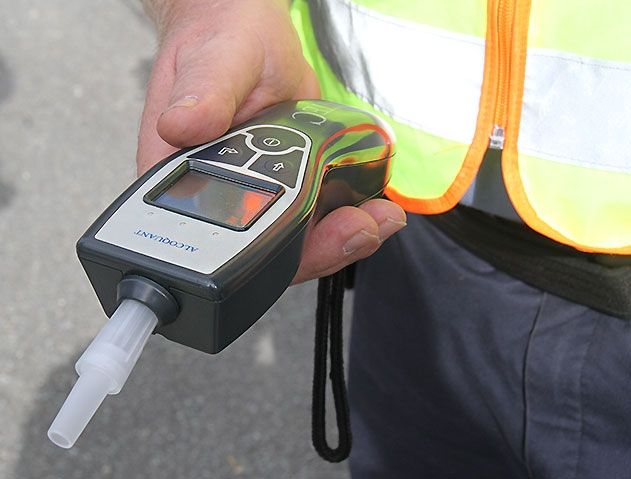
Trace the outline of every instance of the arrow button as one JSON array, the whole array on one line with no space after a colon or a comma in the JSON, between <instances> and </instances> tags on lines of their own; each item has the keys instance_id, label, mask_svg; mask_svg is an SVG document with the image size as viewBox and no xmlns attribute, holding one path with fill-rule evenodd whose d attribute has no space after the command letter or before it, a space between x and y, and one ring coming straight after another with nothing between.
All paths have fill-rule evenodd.
<instances>
[{"instance_id":1,"label":"arrow button","mask_svg":"<svg viewBox=\"0 0 631 479\"><path fill-rule=\"evenodd\" d=\"M279 181L291 188L295 187L303 156L303 151L296 150L281 156L277 155L263 155L256 160L250 167L251 170L261 173L269 177Z\"/></svg>"},{"instance_id":2,"label":"arrow button","mask_svg":"<svg viewBox=\"0 0 631 479\"><path fill-rule=\"evenodd\" d=\"M254 156L255 152L246 146L245 141L246 137L240 133L190 155L189 158L194 158L202 160L207 160L230 164L236 166L242 166L250 159Z\"/></svg>"}]
</instances>

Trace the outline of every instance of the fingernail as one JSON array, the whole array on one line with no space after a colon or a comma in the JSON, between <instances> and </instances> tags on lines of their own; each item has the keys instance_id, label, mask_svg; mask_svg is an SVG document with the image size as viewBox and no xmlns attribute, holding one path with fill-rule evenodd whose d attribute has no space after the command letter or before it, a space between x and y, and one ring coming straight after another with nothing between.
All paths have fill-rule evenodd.
<instances>
[{"instance_id":1,"label":"fingernail","mask_svg":"<svg viewBox=\"0 0 631 479\"><path fill-rule=\"evenodd\" d=\"M344 254L349 255L358 250L368 245L376 243L380 243L379 237L368 232L364 230L357 233L349 240L346 243L343 247Z\"/></svg>"},{"instance_id":2,"label":"fingernail","mask_svg":"<svg viewBox=\"0 0 631 479\"><path fill-rule=\"evenodd\" d=\"M188 95L176 101L169 106L165 111L166 112L174 108L182 107L189 108L194 107L199 101L199 97L192 95Z\"/></svg>"},{"instance_id":3,"label":"fingernail","mask_svg":"<svg viewBox=\"0 0 631 479\"><path fill-rule=\"evenodd\" d=\"M381 242L385 241L389 237L407 225L406 221L397 220L389 217L386 220L379 224L379 238Z\"/></svg>"}]
</instances>

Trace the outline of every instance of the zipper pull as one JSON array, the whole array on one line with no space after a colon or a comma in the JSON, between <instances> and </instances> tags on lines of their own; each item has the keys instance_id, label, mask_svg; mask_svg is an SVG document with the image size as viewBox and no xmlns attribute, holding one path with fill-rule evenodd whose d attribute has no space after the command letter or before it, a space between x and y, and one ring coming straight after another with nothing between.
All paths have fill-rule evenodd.
<instances>
[{"instance_id":1,"label":"zipper pull","mask_svg":"<svg viewBox=\"0 0 631 479\"><path fill-rule=\"evenodd\" d=\"M498 125L494 125L490 139L490 143L489 147L493 149L502 150L504 146L505 137L505 133L504 128Z\"/></svg>"}]
</instances>

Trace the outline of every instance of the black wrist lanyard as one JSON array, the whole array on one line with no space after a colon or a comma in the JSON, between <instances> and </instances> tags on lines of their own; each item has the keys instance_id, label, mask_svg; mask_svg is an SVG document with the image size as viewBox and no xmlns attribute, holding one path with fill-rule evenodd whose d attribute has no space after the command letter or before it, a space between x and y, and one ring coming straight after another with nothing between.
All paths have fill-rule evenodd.
<instances>
[{"instance_id":1,"label":"black wrist lanyard","mask_svg":"<svg viewBox=\"0 0 631 479\"><path fill-rule=\"evenodd\" d=\"M344 269L337 273L319 280L315 332L314 367L312 398L312 441L315 449L321 457L327 461L335 463L343 461L349 456L352 445L352 439L346 386L344 376L343 337L342 317L346 270ZM338 436L338 442L337 447L331 449L326 438L326 409L327 351L330 343L330 377L335 408Z\"/></svg>"}]
</instances>

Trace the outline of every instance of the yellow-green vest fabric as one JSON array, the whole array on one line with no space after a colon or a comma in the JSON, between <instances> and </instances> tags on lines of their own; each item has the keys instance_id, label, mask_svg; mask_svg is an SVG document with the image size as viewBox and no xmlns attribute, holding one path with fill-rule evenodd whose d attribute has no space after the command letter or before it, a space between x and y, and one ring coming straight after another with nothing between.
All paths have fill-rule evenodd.
<instances>
[{"instance_id":1,"label":"yellow-green vest fabric","mask_svg":"<svg viewBox=\"0 0 631 479\"><path fill-rule=\"evenodd\" d=\"M534 229L558 241L585 251L631 255L631 2L620 0L537 1L477 0L295 0L292 13L304 45L305 54L318 74L324 98L368 109L382 116L393 126L397 136L397 153L388 195L412 213L444 213L458 203L475 177L488 146L502 149L502 174L511 202L523 220Z\"/></svg>"}]
</instances>

